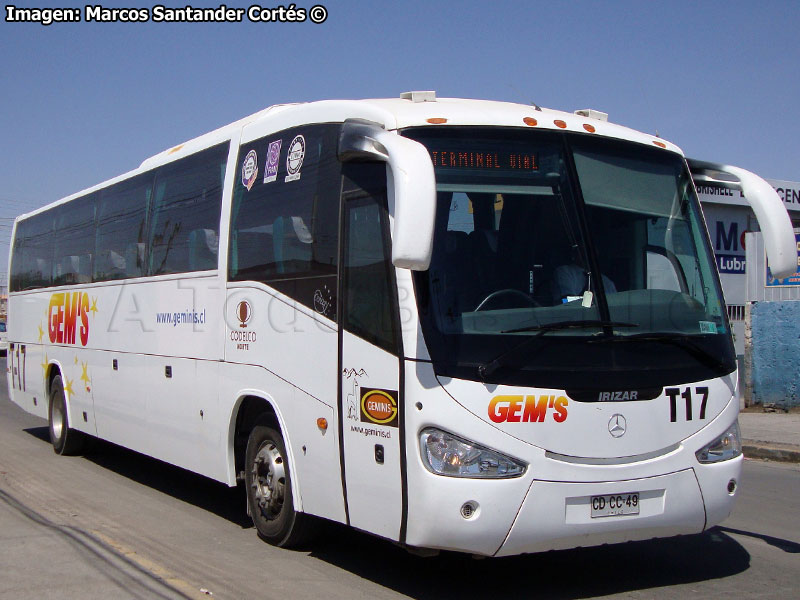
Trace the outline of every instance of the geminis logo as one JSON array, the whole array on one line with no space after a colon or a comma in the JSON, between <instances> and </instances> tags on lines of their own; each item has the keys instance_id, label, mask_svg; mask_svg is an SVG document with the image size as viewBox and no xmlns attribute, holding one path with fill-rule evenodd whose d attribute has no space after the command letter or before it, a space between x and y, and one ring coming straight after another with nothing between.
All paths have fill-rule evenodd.
<instances>
[{"instance_id":1,"label":"geminis logo","mask_svg":"<svg viewBox=\"0 0 800 600\"><path fill-rule=\"evenodd\" d=\"M369 388L361 388L361 398L360 402L361 414L361 421L390 426L394 427L398 427L396 391L383 389Z\"/></svg>"}]
</instances>

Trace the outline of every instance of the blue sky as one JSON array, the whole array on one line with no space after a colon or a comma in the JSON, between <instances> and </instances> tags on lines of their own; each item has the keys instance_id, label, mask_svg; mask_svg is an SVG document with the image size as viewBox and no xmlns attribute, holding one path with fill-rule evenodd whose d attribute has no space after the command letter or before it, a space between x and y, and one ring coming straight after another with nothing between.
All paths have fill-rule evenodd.
<instances>
[{"instance_id":1,"label":"blue sky","mask_svg":"<svg viewBox=\"0 0 800 600\"><path fill-rule=\"evenodd\" d=\"M739 165L769 178L800 181L800 118L797 113L800 90L800 45L796 31L800 18L800 1L736 2L598 2L424 1L299 0L296 7L308 8L321 1L330 14L324 24L302 23L169 24L163 23L81 23L42 25L0 22L0 218L10 218L138 166L144 158L272 104L332 98L393 97L406 90L434 89L438 95L528 102L563 110L594 108L609 113L612 121L666 138L680 145L689 156ZM0 220L0 279L4 279L10 220ZM18 7L84 7L84 2L17 2ZM152 8L157 2L130 1L103 5ZM252 2L228 1L229 7L248 7ZM220 6L197 0L191 6ZM187 2L165 2L166 6L185 6Z\"/></svg>"}]
</instances>

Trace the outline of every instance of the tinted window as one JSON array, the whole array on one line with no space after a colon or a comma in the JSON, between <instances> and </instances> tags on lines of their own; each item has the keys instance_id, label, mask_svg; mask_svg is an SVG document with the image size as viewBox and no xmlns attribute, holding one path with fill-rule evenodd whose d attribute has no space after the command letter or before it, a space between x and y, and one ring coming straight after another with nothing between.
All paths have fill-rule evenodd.
<instances>
[{"instance_id":1,"label":"tinted window","mask_svg":"<svg viewBox=\"0 0 800 600\"><path fill-rule=\"evenodd\" d=\"M101 191L97 212L96 253L94 264L94 280L98 281L137 277L145 275L144 267L146 219L147 209L152 192L153 172L140 175L114 185Z\"/></svg>"},{"instance_id":2,"label":"tinted window","mask_svg":"<svg viewBox=\"0 0 800 600\"><path fill-rule=\"evenodd\" d=\"M430 269L413 273L422 329L437 375L503 384L563 389L629 389L671 385L678 381L698 381L730 373L736 365L702 219L683 158L676 154L632 143L576 134L499 128L448 127L415 129L405 132L428 147L437 179L437 216Z\"/></svg>"},{"instance_id":3,"label":"tinted window","mask_svg":"<svg viewBox=\"0 0 800 600\"><path fill-rule=\"evenodd\" d=\"M48 286L52 284L53 250L53 212L47 212L36 215L18 223L15 237L11 270L11 291L15 291Z\"/></svg>"},{"instance_id":4,"label":"tinted window","mask_svg":"<svg viewBox=\"0 0 800 600\"><path fill-rule=\"evenodd\" d=\"M228 144L223 144L188 157L160 168L156 172L154 197L149 239L151 244L150 265L149 274L154 275L213 269L217 268L218 245L222 192L228 149Z\"/></svg>"},{"instance_id":5,"label":"tinted window","mask_svg":"<svg viewBox=\"0 0 800 600\"><path fill-rule=\"evenodd\" d=\"M93 194L72 201L56 208L54 212L55 220L55 244L53 274L55 285L86 283L92 281L92 258L94 253L95 239L95 207L98 194Z\"/></svg>"},{"instance_id":6,"label":"tinted window","mask_svg":"<svg viewBox=\"0 0 800 600\"><path fill-rule=\"evenodd\" d=\"M394 275L389 256L385 166L381 164L351 164L346 166L342 194L345 212L343 288L344 292L343 325L347 330L393 353L397 352L397 335L395 322Z\"/></svg>"},{"instance_id":7,"label":"tinted window","mask_svg":"<svg viewBox=\"0 0 800 600\"><path fill-rule=\"evenodd\" d=\"M66 285L138 277L149 275L216 269L223 184L229 144L225 143L118 183L87 196L76 199L18 223L12 257L11 291L54 285Z\"/></svg>"},{"instance_id":8,"label":"tinted window","mask_svg":"<svg viewBox=\"0 0 800 600\"><path fill-rule=\"evenodd\" d=\"M330 318L336 318L336 281L339 217L340 164L336 155L339 127L335 125L314 125L287 130L244 145L240 149L232 211L229 260L229 280L253 280L265 282Z\"/></svg>"}]
</instances>

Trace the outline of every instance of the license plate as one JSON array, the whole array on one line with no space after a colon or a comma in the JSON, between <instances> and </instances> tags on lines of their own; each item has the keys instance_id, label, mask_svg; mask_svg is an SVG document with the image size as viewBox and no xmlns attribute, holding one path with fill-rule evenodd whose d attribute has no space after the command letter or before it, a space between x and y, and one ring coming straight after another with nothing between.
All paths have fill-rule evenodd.
<instances>
[{"instance_id":1,"label":"license plate","mask_svg":"<svg viewBox=\"0 0 800 600\"><path fill-rule=\"evenodd\" d=\"M596 496L591 497L591 518L607 517L639 514L639 492L632 492L630 493L615 494Z\"/></svg>"}]
</instances>

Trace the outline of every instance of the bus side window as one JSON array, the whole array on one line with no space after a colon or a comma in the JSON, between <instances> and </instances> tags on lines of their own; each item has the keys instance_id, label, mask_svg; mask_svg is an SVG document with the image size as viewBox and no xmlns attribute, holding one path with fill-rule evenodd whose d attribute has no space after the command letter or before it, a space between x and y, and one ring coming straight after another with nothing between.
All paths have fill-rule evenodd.
<instances>
[{"instance_id":1,"label":"bus side window","mask_svg":"<svg viewBox=\"0 0 800 600\"><path fill-rule=\"evenodd\" d=\"M376 163L353 163L345 165L342 191L344 211L343 291L344 295L343 328L393 353L398 353L397 311L394 291L395 279L390 257L385 165Z\"/></svg>"},{"instance_id":2,"label":"bus side window","mask_svg":"<svg viewBox=\"0 0 800 600\"><path fill-rule=\"evenodd\" d=\"M138 254L132 253L133 260L125 259L132 256L128 249L144 243L147 205L152 191L153 173L149 172L118 183L101 191L97 207L96 243L93 281L113 280L146 275L143 263L133 262Z\"/></svg>"},{"instance_id":3,"label":"bus side window","mask_svg":"<svg viewBox=\"0 0 800 600\"><path fill-rule=\"evenodd\" d=\"M313 124L280 131L240 146L232 208L229 242L228 276L230 281L260 281L329 319L334 320L337 314L336 281L338 262L339 198L341 179L341 165L336 154L340 126L328 124ZM249 160L257 167L252 180L246 181L242 174ZM268 169L267 161L271 151L276 155ZM290 148L294 156L289 160Z\"/></svg>"},{"instance_id":4,"label":"bus side window","mask_svg":"<svg viewBox=\"0 0 800 600\"><path fill-rule=\"evenodd\" d=\"M53 260L53 217L51 212L45 212L28 218L18 223L15 238L11 269L11 291L17 291L52 285Z\"/></svg>"},{"instance_id":5,"label":"bus side window","mask_svg":"<svg viewBox=\"0 0 800 600\"><path fill-rule=\"evenodd\" d=\"M54 285L87 283L91 281L92 273L92 256L94 252L95 207L99 192L75 200L56 209L54 268Z\"/></svg>"},{"instance_id":6,"label":"bus side window","mask_svg":"<svg viewBox=\"0 0 800 600\"><path fill-rule=\"evenodd\" d=\"M156 173L154 205L149 227L149 237L151 248L149 274L153 275L217 269L218 243L223 181L220 175L220 165L225 165L229 148L227 142L159 168Z\"/></svg>"}]
</instances>

